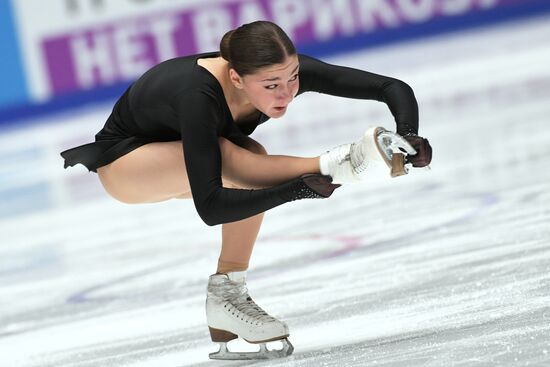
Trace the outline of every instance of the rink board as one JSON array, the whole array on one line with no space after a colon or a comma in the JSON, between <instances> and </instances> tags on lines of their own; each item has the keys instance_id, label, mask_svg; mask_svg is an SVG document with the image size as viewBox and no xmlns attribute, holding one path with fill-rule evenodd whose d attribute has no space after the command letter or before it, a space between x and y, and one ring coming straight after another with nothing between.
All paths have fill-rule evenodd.
<instances>
[{"instance_id":1,"label":"rink board","mask_svg":"<svg viewBox=\"0 0 550 367\"><path fill-rule=\"evenodd\" d=\"M388 0L365 1L361 0L313 0L301 1L279 0L217 1L150 1L146 2L124 1L52 0L47 2L26 0L12 1L3 5L2 16L12 21L4 23L2 31L9 37L10 57L0 65L11 83L0 94L0 122L3 126L19 124L22 119L85 104L114 99L134 80L150 67L169 58L217 49L221 37L226 31L243 23L266 18L280 24L295 42L300 52L323 57L346 51L378 46L404 40L428 36L541 14L550 10L550 2L543 0L402 0L398 1Z\"/></svg>"}]
</instances>

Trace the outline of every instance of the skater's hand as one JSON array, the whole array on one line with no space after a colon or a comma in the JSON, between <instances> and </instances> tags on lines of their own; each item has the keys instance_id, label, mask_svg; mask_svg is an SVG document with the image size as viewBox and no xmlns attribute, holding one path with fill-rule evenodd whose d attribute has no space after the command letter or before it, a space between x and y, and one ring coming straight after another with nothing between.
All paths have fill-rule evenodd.
<instances>
[{"instance_id":1,"label":"skater's hand","mask_svg":"<svg viewBox=\"0 0 550 367\"><path fill-rule=\"evenodd\" d=\"M413 133L409 133L403 137L414 147L418 154L407 156L407 162L413 164L413 167L424 167L430 164L432 157L432 148L428 140Z\"/></svg>"},{"instance_id":2,"label":"skater's hand","mask_svg":"<svg viewBox=\"0 0 550 367\"><path fill-rule=\"evenodd\" d=\"M331 196L335 189L341 186L340 184L332 184L332 177L319 174L308 174L300 177L301 180L311 189L324 198L327 198Z\"/></svg>"}]
</instances>

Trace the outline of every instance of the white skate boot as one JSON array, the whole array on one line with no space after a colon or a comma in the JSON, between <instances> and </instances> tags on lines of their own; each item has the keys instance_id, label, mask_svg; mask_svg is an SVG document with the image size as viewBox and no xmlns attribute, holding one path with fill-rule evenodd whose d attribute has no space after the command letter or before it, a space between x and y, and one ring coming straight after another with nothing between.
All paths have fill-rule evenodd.
<instances>
[{"instance_id":1,"label":"white skate boot","mask_svg":"<svg viewBox=\"0 0 550 367\"><path fill-rule=\"evenodd\" d=\"M337 184L361 182L370 173L368 168L383 162L391 169L390 173L393 178L407 173L407 167L405 167L404 154L416 154L415 149L402 137L396 133L390 132L381 127L374 127L367 130L361 140L351 144L346 144L338 146L323 154L320 159L321 173L330 175L333 179L333 183Z\"/></svg>"},{"instance_id":2,"label":"white skate boot","mask_svg":"<svg viewBox=\"0 0 550 367\"><path fill-rule=\"evenodd\" d=\"M360 181L360 177L354 173L351 163L351 148L354 144L343 144L328 151L320 156L320 166L321 174L325 175L329 175L333 178L332 183L335 184L354 183Z\"/></svg>"},{"instance_id":3,"label":"white skate boot","mask_svg":"<svg viewBox=\"0 0 550 367\"><path fill-rule=\"evenodd\" d=\"M263 310L249 297L246 285L246 271L241 272L233 272L226 274L215 274L210 276L206 304L206 315L212 341L220 343L220 351L208 355L212 359L235 360L247 360L281 358L292 354L293 347L287 338L289 334L288 326L284 323L269 315ZM229 352L226 343L240 336L249 343L260 344L260 352ZM268 350L265 343L277 340L282 340L283 348L279 350Z\"/></svg>"}]
</instances>

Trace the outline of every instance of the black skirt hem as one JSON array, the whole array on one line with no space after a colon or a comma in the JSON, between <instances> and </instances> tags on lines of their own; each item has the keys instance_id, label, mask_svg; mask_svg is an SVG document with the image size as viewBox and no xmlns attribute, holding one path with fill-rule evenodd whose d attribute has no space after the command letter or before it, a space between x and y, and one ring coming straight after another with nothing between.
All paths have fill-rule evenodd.
<instances>
[{"instance_id":1,"label":"black skirt hem","mask_svg":"<svg viewBox=\"0 0 550 367\"><path fill-rule=\"evenodd\" d=\"M108 140L102 140L68 149L60 153L64 160L64 168L72 167L79 163L85 166L91 172L97 172L97 168L104 166L110 163L141 146L153 142L147 139L134 137Z\"/></svg>"}]
</instances>

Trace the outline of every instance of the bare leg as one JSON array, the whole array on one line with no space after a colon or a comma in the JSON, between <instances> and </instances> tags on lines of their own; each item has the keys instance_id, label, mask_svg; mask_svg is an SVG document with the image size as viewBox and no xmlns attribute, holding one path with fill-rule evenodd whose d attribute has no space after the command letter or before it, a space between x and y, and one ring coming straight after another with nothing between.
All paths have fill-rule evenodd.
<instances>
[{"instance_id":1,"label":"bare leg","mask_svg":"<svg viewBox=\"0 0 550 367\"><path fill-rule=\"evenodd\" d=\"M305 173L319 173L319 158L306 158L269 155L261 145L252 139L248 139L238 146L227 140L223 139L219 141L222 154L222 175L229 178L236 187L247 187L258 188L274 186L300 176ZM218 264L217 273L246 270L264 217L264 213L239 221L222 225L222 248ZM255 168L243 170L243 167Z\"/></svg>"},{"instance_id":2,"label":"bare leg","mask_svg":"<svg viewBox=\"0 0 550 367\"><path fill-rule=\"evenodd\" d=\"M105 166L101 167L97 170L100 179L107 192L116 199L125 203L148 203L164 201L173 198L191 198L191 191L186 170L181 142L167 142L151 143L140 147ZM233 187L254 189L269 187L286 182L307 173L320 173L319 162L319 157L309 158L269 155L261 145L252 139L247 149L237 145L224 138L220 138L219 141L222 158L222 177L225 183L232 183Z\"/></svg>"},{"instance_id":3,"label":"bare leg","mask_svg":"<svg viewBox=\"0 0 550 367\"><path fill-rule=\"evenodd\" d=\"M107 192L116 199L126 203L146 203L162 201L174 198L191 198L191 192L186 170L181 142L164 142L147 144L129 153L110 164L98 169L98 175ZM270 156L260 144L250 138L244 139L239 146L224 138L219 139L222 158L222 177L225 187L242 188L265 188L285 182L307 173L319 173L319 158L305 158L285 156ZM248 267L249 260L264 216L263 213L243 220L222 225L222 249L220 254L218 271L222 272L244 270Z\"/></svg>"},{"instance_id":4,"label":"bare leg","mask_svg":"<svg viewBox=\"0 0 550 367\"><path fill-rule=\"evenodd\" d=\"M217 273L225 273L233 271L242 271L247 269L256 239L263 221L264 213L236 222L228 223L222 225L222 247L218 262ZM225 139L220 141L220 147L222 151L222 168L223 176L229 176L234 178L234 182L239 180L243 188L251 185L250 181L244 177L237 179L236 175L232 174L235 169L227 168L231 165L231 161L238 162L246 161L250 159L258 159L257 155L267 155L265 148L252 139L248 139L240 143L241 146L236 145ZM257 180L254 186L265 187L269 185L262 185L262 180ZM224 182L224 186L238 188L237 183L229 184ZM252 157L250 153L254 154Z\"/></svg>"},{"instance_id":5,"label":"bare leg","mask_svg":"<svg viewBox=\"0 0 550 367\"><path fill-rule=\"evenodd\" d=\"M113 162L97 169L98 176L106 191L113 197L122 202L130 204L159 202L174 198L191 198L191 190L187 176L183 153L182 142L175 141L173 142L151 143L140 147L119 158Z\"/></svg>"},{"instance_id":6,"label":"bare leg","mask_svg":"<svg viewBox=\"0 0 550 367\"><path fill-rule=\"evenodd\" d=\"M231 182L244 188L248 187L253 188L262 188L274 186L288 181L307 173L320 173L319 161L319 157L307 158L277 155L268 155L264 148L258 143L251 139L252 143L245 148L236 145L226 139L220 139L220 147L222 155L222 175L228 178Z\"/></svg>"},{"instance_id":7,"label":"bare leg","mask_svg":"<svg viewBox=\"0 0 550 367\"><path fill-rule=\"evenodd\" d=\"M260 229L264 217L263 213L240 221L228 223L222 225L222 247L218 263L217 273L223 273L234 271L242 271L247 269L256 239Z\"/></svg>"}]
</instances>

